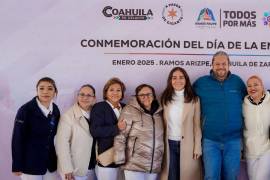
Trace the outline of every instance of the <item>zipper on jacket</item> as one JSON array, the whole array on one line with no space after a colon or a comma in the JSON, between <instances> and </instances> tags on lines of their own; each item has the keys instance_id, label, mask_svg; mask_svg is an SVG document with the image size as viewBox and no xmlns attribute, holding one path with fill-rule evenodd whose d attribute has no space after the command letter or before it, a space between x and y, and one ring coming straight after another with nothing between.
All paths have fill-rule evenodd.
<instances>
[{"instance_id":1,"label":"zipper on jacket","mask_svg":"<svg viewBox=\"0 0 270 180\"><path fill-rule=\"evenodd\" d=\"M150 173L152 173L153 165L154 156L155 144L155 121L153 115L150 117L152 117L153 125L153 142L152 155L151 164Z\"/></svg>"},{"instance_id":2,"label":"zipper on jacket","mask_svg":"<svg viewBox=\"0 0 270 180\"><path fill-rule=\"evenodd\" d=\"M137 138L136 136L133 144L132 155L133 157L134 154L135 146Z\"/></svg>"},{"instance_id":3,"label":"zipper on jacket","mask_svg":"<svg viewBox=\"0 0 270 180\"><path fill-rule=\"evenodd\" d=\"M226 132L229 126L229 121L228 112L228 108L226 104L226 98L227 100L226 95L226 93L224 85L224 81L221 85L223 91L224 97L224 101L223 101L225 109L225 122L224 126L225 132ZM222 138L221 136L222 140L223 142L225 138L224 133L222 133L222 134Z\"/></svg>"}]
</instances>

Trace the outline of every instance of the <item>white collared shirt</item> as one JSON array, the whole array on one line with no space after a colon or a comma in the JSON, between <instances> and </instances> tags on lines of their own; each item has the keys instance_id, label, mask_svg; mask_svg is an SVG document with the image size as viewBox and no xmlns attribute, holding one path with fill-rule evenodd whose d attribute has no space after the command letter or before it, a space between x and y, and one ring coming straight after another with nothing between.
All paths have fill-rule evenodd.
<instances>
[{"instance_id":1,"label":"white collared shirt","mask_svg":"<svg viewBox=\"0 0 270 180\"><path fill-rule=\"evenodd\" d=\"M80 109L81 111L83 116L89 120L90 116L89 112L86 111L81 108Z\"/></svg>"},{"instance_id":2,"label":"white collared shirt","mask_svg":"<svg viewBox=\"0 0 270 180\"><path fill-rule=\"evenodd\" d=\"M119 105L120 109L116 108L114 108L114 107L107 99L106 101L112 108L117 118L117 120L120 116L120 115L122 108L120 104Z\"/></svg>"},{"instance_id":3,"label":"white collared shirt","mask_svg":"<svg viewBox=\"0 0 270 180\"><path fill-rule=\"evenodd\" d=\"M38 106L41 110L43 114L47 117L48 117L49 113L52 113L53 111L53 102L51 101L48 109L43 105L41 103L37 97L36 99Z\"/></svg>"}]
</instances>

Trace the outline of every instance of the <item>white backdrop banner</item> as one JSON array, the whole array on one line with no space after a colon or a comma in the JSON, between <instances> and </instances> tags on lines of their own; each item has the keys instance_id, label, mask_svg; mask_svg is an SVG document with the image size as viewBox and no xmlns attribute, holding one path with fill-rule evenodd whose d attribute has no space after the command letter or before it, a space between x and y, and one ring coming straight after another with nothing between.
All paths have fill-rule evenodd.
<instances>
[{"instance_id":1,"label":"white backdrop banner","mask_svg":"<svg viewBox=\"0 0 270 180\"><path fill-rule=\"evenodd\" d=\"M175 66L180 66L185 68L193 81L200 76L210 73L212 55L217 51L221 50L225 51L230 55L231 63L231 71L239 75L245 80L250 76L254 74L261 76L265 83L265 88L270 88L269 70L270 66L270 1L240 0L197 1L193 0L170 1L142 0L133 1L129 0L106 1L88 0L73 1L69 0L44 0L40 1L34 0L23 1L15 0L10 0L5 2L0 2L0 21L1 25L0 42L0 145L1 149L0 156L0 179L10 179L14 178L11 174L11 156L10 143L14 119L17 109L35 95L35 85L38 79L44 76L52 77L58 85L59 93L55 101L63 112L72 104L76 90L83 84L90 83L96 88L98 100L101 100L104 83L111 77L118 77L125 82L127 89L125 101L133 94L135 87L141 83L148 83L154 86L159 95L164 88L169 71Z\"/></svg>"}]
</instances>

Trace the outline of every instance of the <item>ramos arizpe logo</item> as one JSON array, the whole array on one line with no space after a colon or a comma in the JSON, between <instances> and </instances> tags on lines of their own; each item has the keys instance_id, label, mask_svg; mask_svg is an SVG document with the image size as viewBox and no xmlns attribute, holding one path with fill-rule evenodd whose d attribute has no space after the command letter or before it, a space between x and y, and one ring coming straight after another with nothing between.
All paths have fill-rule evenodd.
<instances>
[{"instance_id":1,"label":"ramos arizpe logo","mask_svg":"<svg viewBox=\"0 0 270 180\"><path fill-rule=\"evenodd\" d=\"M201 10L198 16L197 20L195 24L196 25L200 27L215 27L217 24L212 10L208 8L205 8Z\"/></svg>"}]
</instances>

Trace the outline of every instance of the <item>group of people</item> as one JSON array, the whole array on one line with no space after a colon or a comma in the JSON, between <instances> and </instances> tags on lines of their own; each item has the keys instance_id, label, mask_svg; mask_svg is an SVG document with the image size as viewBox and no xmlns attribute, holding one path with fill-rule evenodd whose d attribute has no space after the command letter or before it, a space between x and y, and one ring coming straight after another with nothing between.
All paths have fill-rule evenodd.
<instances>
[{"instance_id":1,"label":"group of people","mask_svg":"<svg viewBox=\"0 0 270 180\"><path fill-rule=\"evenodd\" d=\"M189 77L185 69L178 67L173 68L169 74L166 87L159 100L153 87L148 84L142 84L136 87L135 95L131 97L127 104L122 103L126 88L124 83L118 78L111 78L105 85L103 89L103 97L104 101L96 103L95 88L88 84L81 86L77 94L76 103L61 116L57 105L52 102L58 91L54 80L48 77L40 79L36 85L37 96L25 104L18 110L15 121L12 139L12 172L23 180L55 180L60 175L63 180L116 180L120 179L133 180L181 180L236 180L240 169L241 152L244 152L247 163L249 180L270 180L270 144L269 139L270 117L270 94L265 89L261 78L254 75L247 79L247 89L241 78L229 71L230 58L224 51L219 51L212 57L212 67L210 74L199 78L192 85ZM241 145L244 138L244 146Z\"/></svg>"}]
</instances>

